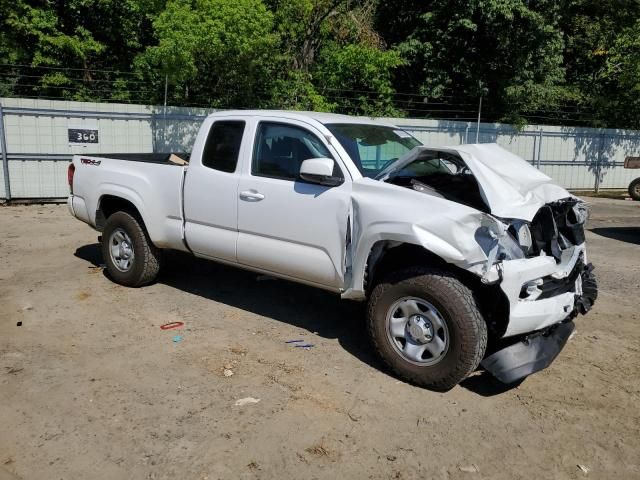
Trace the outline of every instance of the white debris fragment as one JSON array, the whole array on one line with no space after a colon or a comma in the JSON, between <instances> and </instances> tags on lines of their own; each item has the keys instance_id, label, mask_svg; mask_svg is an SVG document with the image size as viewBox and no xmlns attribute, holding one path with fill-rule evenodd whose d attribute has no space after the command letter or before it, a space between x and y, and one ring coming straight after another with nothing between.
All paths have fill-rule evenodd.
<instances>
[{"instance_id":1,"label":"white debris fragment","mask_svg":"<svg viewBox=\"0 0 640 480\"><path fill-rule=\"evenodd\" d=\"M230 369L225 368L223 371L223 375L226 377L230 377L234 375L234 372Z\"/></svg>"},{"instance_id":2,"label":"white debris fragment","mask_svg":"<svg viewBox=\"0 0 640 480\"><path fill-rule=\"evenodd\" d=\"M235 402L235 406L243 406L253 404L260 402L260 399L255 398L251 397L247 397L238 400Z\"/></svg>"},{"instance_id":3,"label":"white debris fragment","mask_svg":"<svg viewBox=\"0 0 640 480\"><path fill-rule=\"evenodd\" d=\"M474 464L467 466L461 466L459 467L460 471L467 473L479 473L479 468Z\"/></svg>"}]
</instances>

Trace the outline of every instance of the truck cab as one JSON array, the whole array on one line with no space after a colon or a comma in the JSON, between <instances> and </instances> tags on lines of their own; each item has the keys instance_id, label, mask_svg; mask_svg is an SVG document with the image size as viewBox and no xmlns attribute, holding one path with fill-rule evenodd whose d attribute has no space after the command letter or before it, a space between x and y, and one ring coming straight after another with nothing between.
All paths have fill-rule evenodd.
<instances>
[{"instance_id":1,"label":"truck cab","mask_svg":"<svg viewBox=\"0 0 640 480\"><path fill-rule=\"evenodd\" d=\"M329 132L323 126L295 116L274 115L254 116L232 112L210 116L201 129L210 131L208 136L200 135L196 141L184 185L185 236L190 248L196 255L240 264L335 291L343 290L345 278L345 247L352 181L361 175L343 160L346 154L339 144L330 140ZM329 175L318 175L318 181L305 180L300 176L302 163L312 159L324 159Z\"/></svg>"}]
</instances>

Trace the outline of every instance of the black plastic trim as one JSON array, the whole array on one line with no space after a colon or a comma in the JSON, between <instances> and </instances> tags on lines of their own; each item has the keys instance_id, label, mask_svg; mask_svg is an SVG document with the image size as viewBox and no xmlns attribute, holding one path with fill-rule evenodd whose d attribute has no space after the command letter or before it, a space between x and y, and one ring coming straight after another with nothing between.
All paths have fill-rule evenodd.
<instances>
[{"instance_id":1,"label":"black plastic trim","mask_svg":"<svg viewBox=\"0 0 640 480\"><path fill-rule=\"evenodd\" d=\"M481 362L481 366L503 383L510 384L548 367L562 350L575 327L574 323L570 321L554 327L543 333L528 337L496 352L488 356Z\"/></svg>"}]
</instances>

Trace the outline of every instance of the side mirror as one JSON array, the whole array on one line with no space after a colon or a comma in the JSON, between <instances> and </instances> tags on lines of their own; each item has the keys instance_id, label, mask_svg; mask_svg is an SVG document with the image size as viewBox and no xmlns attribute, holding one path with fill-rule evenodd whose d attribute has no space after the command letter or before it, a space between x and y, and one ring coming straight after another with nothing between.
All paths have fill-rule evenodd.
<instances>
[{"instance_id":1,"label":"side mirror","mask_svg":"<svg viewBox=\"0 0 640 480\"><path fill-rule=\"evenodd\" d=\"M336 186L342 184L344 180L343 178L333 176L333 172L335 163L333 159L327 158L311 158L303 161L300 168L300 178L308 182L328 186Z\"/></svg>"}]
</instances>

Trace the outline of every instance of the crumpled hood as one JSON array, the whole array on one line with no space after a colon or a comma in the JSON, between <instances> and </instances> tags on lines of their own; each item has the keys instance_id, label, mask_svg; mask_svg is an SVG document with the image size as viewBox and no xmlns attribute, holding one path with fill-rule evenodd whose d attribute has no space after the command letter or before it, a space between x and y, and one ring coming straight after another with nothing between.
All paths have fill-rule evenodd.
<instances>
[{"instance_id":1,"label":"crumpled hood","mask_svg":"<svg viewBox=\"0 0 640 480\"><path fill-rule=\"evenodd\" d=\"M401 169L418 158L426 151L443 151L457 153L464 161L477 180L483 198L493 215L503 218L513 218L530 221L544 204L572 196L568 191L552 182L552 179L521 158L492 142L491 144L474 144L434 148L416 147L378 175L378 179L385 179L393 172Z\"/></svg>"}]
</instances>

